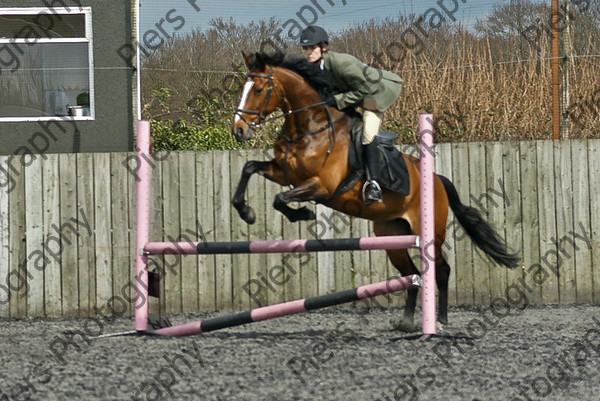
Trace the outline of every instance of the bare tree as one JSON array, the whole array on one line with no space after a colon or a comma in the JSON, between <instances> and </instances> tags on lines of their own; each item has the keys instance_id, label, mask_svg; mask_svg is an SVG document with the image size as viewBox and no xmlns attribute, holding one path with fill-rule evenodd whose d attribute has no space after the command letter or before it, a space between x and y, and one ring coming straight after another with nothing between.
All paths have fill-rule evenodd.
<instances>
[{"instance_id":1,"label":"bare tree","mask_svg":"<svg viewBox=\"0 0 600 401\"><path fill-rule=\"evenodd\" d=\"M535 3L530 0L519 1L506 4L496 5L490 15L481 20L478 19L474 27L476 32L485 34L494 37L499 37L505 39L521 35L521 33L529 27L540 23L548 14L548 9L546 4Z\"/></svg>"}]
</instances>

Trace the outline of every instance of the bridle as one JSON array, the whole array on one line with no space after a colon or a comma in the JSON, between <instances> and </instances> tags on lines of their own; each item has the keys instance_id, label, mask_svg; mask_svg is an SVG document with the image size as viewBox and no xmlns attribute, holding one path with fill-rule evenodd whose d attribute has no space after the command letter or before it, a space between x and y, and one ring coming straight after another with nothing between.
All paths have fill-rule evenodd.
<instances>
[{"instance_id":1,"label":"bridle","mask_svg":"<svg viewBox=\"0 0 600 401\"><path fill-rule=\"evenodd\" d=\"M273 88L278 88L280 92L281 106L283 106L283 102L284 96L282 96L281 89L275 86L274 81L273 68L274 67L270 66L269 74L248 73L246 78L265 78L269 80L269 85L268 87L266 99L264 103L266 108L261 111L237 108L235 115L239 116L244 122L254 128L262 124L267 121L268 112L265 110L271 99L273 92ZM257 124L255 119L250 123L243 117L242 113L258 116L259 124ZM279 118L280 116L276 117Z\"/></svg>"},{"instance_id":2,"label":"bridle","mask_svg":"<svg viewBox=\"0 0 600 401\"><path fill-rule=\"evenodd\" d=\"M326 101L319 102L311 105L292 110L292 109L285 111L285 96L282 89L274 84L273 66L269 65L269 74L248 73L246 78L263 78L268 79L269 84L263 110L262 111L237 108L235 114L253 129L268 121L274 120L317 107L324 106L328 117L328 124L315 131L311 131L300 135L294 138L290 138L281 131L278 136L284 139L286 143L283 168L286 179L287 185L289 185L289 179L287 169L287 157L292 144L300 141L309 136L312 136L331 128L331 132L330 146L327 153L329 155L332 151L335 144L335 124L345 117L343 115L334 121L332 119L331 112ZM279 106L284 114L274 116L270 118L266 118L270 112L266 112L266 108L270 101L275 89L279 91L280 102ZM258 115L258 125L256 119L249 123L242 114Z\"/></svg>"}]
</instances>

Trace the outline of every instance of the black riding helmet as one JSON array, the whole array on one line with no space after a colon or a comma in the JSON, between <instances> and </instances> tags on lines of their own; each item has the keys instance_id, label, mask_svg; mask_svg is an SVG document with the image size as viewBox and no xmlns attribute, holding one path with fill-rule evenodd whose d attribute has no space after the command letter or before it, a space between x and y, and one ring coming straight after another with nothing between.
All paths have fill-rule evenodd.
<instances>
[{"instance_id":1,"label":"black riding helmet","mask_svg":"<svg viewBox=\"0 0 600 401\"><path fill-rule=\"evenodd\" d=\"M322 28L318 26L310 26L304 30L301 34L300 39L300 46L311 46L322 43L329 43L329 38L327 32Z\"/></svg>"}]
</instances>

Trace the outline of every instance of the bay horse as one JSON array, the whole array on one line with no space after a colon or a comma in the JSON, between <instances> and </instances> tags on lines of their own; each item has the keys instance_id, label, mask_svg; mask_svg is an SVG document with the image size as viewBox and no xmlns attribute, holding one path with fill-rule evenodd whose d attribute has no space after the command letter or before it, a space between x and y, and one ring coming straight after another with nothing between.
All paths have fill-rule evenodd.
<instances>
[{"instance_id":1,"label":"bay horse","mask_svg":"<svg viewBox=\"0 0 600 401\"><path fill-rule=\"evenodd\" d=\"M318 67L302 57L281 53L270 54L256 53L249 55L242 52L249 71L234 119L232 133L240 143L251 139L255 131L275 109L281 109L285 118L283 127L274 144L274 158L269 161L248 161L244 166L232 203L242 219L250 224L255 223L255 214L244 198L250 177L257 173L282 186L289 186L293 188L275 195L273 206L291 221L316 219L314 213L306 207L292 208L288 203L313 201L355 217L372 220L375 236L420 234L420 183L419 160L403 153L410 181L410 193L403 195L383 189L383 202L366 205L362 202L361 191L364 180L358 182L348 190L340 194L335 191L350 173L349 160L350 132L352 121L352 114L327 105L324 100L333 90L326 75ZM447 324L447 302L450 267L442 255L441 248L446 236L446 224L449 206L473 242L496 262L510 268L517 267L519 259L517 255L508 251L506 244L476 209L461 203L454 185L445 177L437 174L434 179L435 209L436 282L438 289L438 323ZM391 262L402 276L419 273L406 249L386 251ZM413 322L418 288L408 290L403 317L396 325L399 330L418 331Z\"/></svg>"}]
</instances>

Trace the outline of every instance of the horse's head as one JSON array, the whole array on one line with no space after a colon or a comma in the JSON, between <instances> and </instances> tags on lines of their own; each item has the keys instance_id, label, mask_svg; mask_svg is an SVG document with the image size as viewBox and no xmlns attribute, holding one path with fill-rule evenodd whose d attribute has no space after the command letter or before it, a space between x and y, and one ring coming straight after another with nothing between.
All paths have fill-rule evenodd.
<instances>
[{"instance_id":1,"label":"horse's head","mask_svg":"<svg viewBox=\"0 0 600 401\"><path fill-rule=\"evenodd\" d=\"M266 64L264 60L259 53L248 55L242 52L249 71L246 82L244 86L239 105L235 113L232 131L234 135L239 142L243 142L252 138L253 130L265 121L266 116L278 108L283 101L281 89L277 89L273 74L273 67Z\"/></svg>"}]
</instances>

